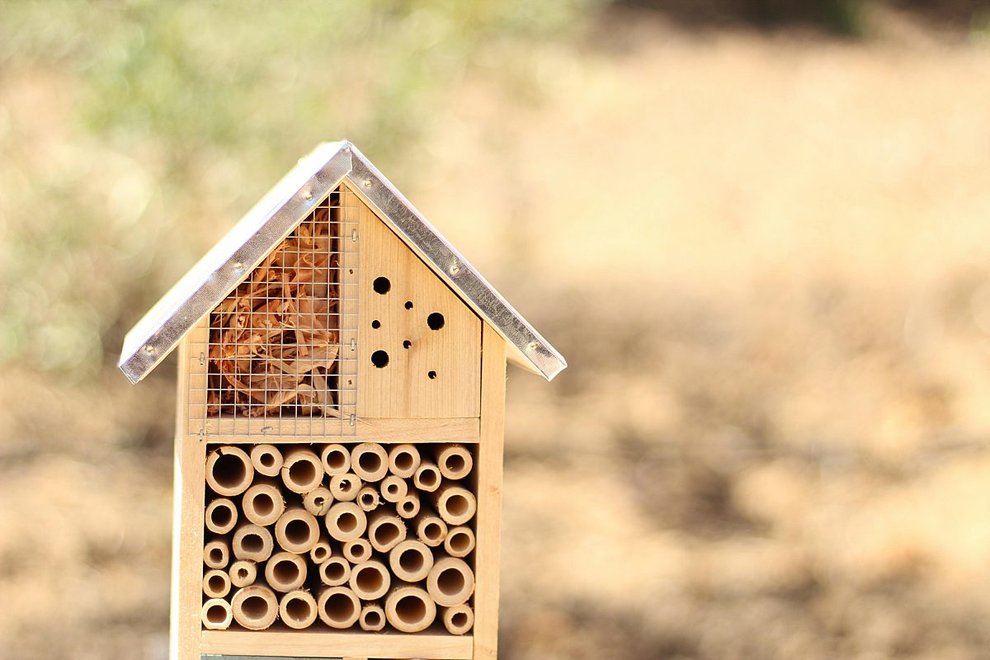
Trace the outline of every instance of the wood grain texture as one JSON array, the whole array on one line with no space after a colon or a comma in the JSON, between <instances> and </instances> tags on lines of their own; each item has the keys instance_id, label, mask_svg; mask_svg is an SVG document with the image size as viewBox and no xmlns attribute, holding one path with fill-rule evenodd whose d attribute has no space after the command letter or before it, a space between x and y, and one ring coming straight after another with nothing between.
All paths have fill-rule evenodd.
<instances>
[{"instance_id":1,"label":"wood grain texture","mask_svg":"<svg viewBox=\"0 0 990 660\"><path fill-rule=\"evenodd\" d=\"M476 443L480 436L480 422L478 417L468 418L376 418L358 419L356 427L351 434L314 433L308 436L307 419L301 419L297 426L291 418L283 419L279 426L284 435L271 430L262 432L263 427L272 425L270 421L251 419L233 419L211 420L213 431L205 437L210 444L299 443L349 443L371 441L384 443L425 442L453 442Z\"/></svg>"},{"instance_id":2,"label":"wood grain texture","mask_svg":"<svg viewBox=\"0 0 990 660\"><path fill-rule=\"evenodd\" d=\"M472 652L472 636L459 637L427 632L415 634L392 634L353 632L299 631L284 632L273 628L266 631L257 632L239 631L202 631L201 636L201 649L203 654L296 657L315 658L346 657L393 658L397 659L426 658L437 660L470 660Z\"/></svg>"}]
</instances>

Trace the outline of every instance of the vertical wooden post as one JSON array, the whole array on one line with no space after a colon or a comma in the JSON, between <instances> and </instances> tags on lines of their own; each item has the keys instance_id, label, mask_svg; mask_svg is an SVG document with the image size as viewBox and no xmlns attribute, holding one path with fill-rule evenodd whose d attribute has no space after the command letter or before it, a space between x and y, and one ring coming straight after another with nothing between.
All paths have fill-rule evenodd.
<instances>
[{"instance_id":1,"label":"vertical wooden post","mask_svg":"<svg viewBox=\"0 0 990 660\"><path fill-rule=\"evenodd\" d=\"M475 623L473 634L474 642L474 660L495 660L497 656L501 519L501 497L503 477L503 454L506 360L505 341L485 322L482 336L481 427L476 469L478 473L476 555Z\"/></svg>"}]
</instances>

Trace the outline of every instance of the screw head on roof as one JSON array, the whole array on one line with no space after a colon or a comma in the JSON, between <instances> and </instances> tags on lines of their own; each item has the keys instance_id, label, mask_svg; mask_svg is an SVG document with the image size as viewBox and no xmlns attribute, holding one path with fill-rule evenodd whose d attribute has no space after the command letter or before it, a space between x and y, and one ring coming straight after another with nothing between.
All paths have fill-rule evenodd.
<instances>
[{"instance_id":1,"label":"screw head on roof","mask_svg":"<svg viewBox=\"0 0 990 660\"><path fill-rule=\"evenodd\" d=\"M372 186L372 180L369 178L367 178L362 181L364 187L369 188Z\"/></svg>"},{"instance_id":2,"label":"screw head on roof","mask_svg":"<svg viewBox=\"0 0 990 660\"><path fill-rule=\"evenodd\" d=\"M460 267L459 262L455 261L449 266L449 271L451 275L457 275L460 271Z\"/></svg>"},{"instance_id":3,"label":"screw head on roof","mask_svg":"<svg viewBox=\"0 0 990 660\"><path fill-rule=\"evenodd\" d=\"M143 349L145 353L150 354L154 354L155 350L154 346L150 345L145 345Z\"/></svg>"},{"instance_id":4,"label":"screw head on roof","mask_svg":"<svg viewBox=\"0 0 990 660\"><path fill-rule=\"evenodd\" d=\"M534 341L528 343L526 347L526 351L532 353L532 352L536 352L538 350L539 346L538 342Z\"/></svg>"},{"instance_id":5,"label":"screw head on roof","mask_svg":"<svg viewBox=\"0 0 990 660\"><path fill-rule=\"evenodd\" d=\"M313 198L313 193L310 191L306 191L304 194L304 198L307 200L312 200Z\"/></svg>"}]
</instances>

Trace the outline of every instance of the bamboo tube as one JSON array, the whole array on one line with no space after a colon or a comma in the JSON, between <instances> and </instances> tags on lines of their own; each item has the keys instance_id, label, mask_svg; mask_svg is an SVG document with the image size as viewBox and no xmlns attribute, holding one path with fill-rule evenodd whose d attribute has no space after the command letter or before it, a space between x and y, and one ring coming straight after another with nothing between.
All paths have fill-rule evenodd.
<instances>
[{"instance_id":1,"label":"bamboo tube","mask_svg":"<svg viewBox=\"0 0 990 660\"><path fill-rule=\"evenodd\" d=\"M387 452L380 444L372 443L361 443L354 448L351 453L351 470L366 482L378 482L387 474L389 465Z\"/></svg>"},{"instance_id":2,"label":"bamboo tube","mask_svg":"<svg viewBox=\"0 0 990 660\"><path fill-rule=\"evenodd\" d=\"M239 560L232 563L229 573L232 586L238 588L251 585L257 580L257 566L255 562L246 560Z\"/></svg>"},{"instance_id":3,"label":"bamboo tube","mask_svg":"<svg viewBox=\"0 0 990 660\"><path fill-rule=\"evenodd\" d=\"M463 604L455 606L441 609L441 618L445 628L450 634L457 635L462 635L468 632L472 629L474 622L474 611L466 604Z\"/></svg>"},{"instance_id":4,"label":"bamboo tube","mask_svg":"<svg viewBox=\"0 0 990 660\"><path fill-rule=\"evenodd\" d=\"M474 575L468 564L461 559L450 557L444 557L435 561L434 566L430 571L426 581L427 591L432 599L439 605L449 607L461 604L467 601L474 589Z\"/></svg>"},{"instance_id":5,"label":"bamboo tube","mask_svg":"<svg viewBox=\"0 0 990 660\"><path fill-rule=\"evenodd\" d=\"M305 583L307 572L307 564L303 556L283 551L273 555L265 565L265 577L268 584L273 590L284 593L290 592L299 588Z\"/></svg>"},{"instance_id":6,"label":"bamboo tube","mask_svg":"<svg viewBox=\"0 0 990 660\"><path fill-rule=\"evenodd\" d=\"M417 520L416 526L417 538L429 547L437 547L443 543L448 533L448 529L446 523L438 516L432 513L423 513Z\"/></svg>"},{"instance_id":7,"label":"bamboo tube","mask_svg":"<svg viewBox=\"0 0 990 660\"><path fill-rule=\"evenodd\" d=\"M339 586L347 583L350 577L351 569L351 565L346 559L339 557L332 557L320 564L318 572L321 582L328 586Z\"/></svg>"},{"instance_id":8,"label":"bamboo tube","mask_svg":"<svg viewBox=\"0 0 990 660\"><path fill-rule=\"evenodd\" d=\"M211 489L219 495L230 497L243 493L250 485L254 476L254 469L249 457L241 448L233 446L223 446L211 453L207 459L206 474L206 480Z\"/></svg>"},{"instance_id":9,"label":"bamboo tube","mask_svg":"<svg viewBox=\"0 0 990 660\"><path fill-rule=\"evenodd\" d=\"M278 477L283 464L283 457L280 451L274 446L270 444L255 445L251 450L250 455L252 464L256 472L264 476L271 477Z\"/></svg>"},{"instance_id":10,"label":"bamboo tube","mask_svg":"<svg viewBox=\"0 0 990 660\"><path fill-rule=\"evenodd\" d=\"M430 548L420 541L412 540L405 540L395 546L389 553L389 565L393 574L402 581L413 583L421 581L427 577L434 564L434 558Z\"/></svg>"},{"instance_id":11,"label":"bamboo tube","mask_svg":"<svg viewBox=\"0 0 990 660\"><path fill-rule=\"evenodd\" d=\"M346 559L353 563L358 563L370 559L372 554L372 549L370 544L366 539L358 538L345 543L343 547L343 553Z\"/></svg>"},{"instance_id":12,"label":"bamboo tube","mask_svg":"<svg viewBox=\"0 0 990 660\"><path fill-rule=\"evenodd\" d=\"M373 603L364 605L361 610L358 623L361 629L368 632L377 632L382 631L386 623L384 611L380 605Z\"/></svg>"},{"instance_id":13,"label":"bamboo tube","mask_svg":"<svg viewBox=\"0 0 990 660\"><path fill-rule=\"evenodd\" d=\"M406 481L400 477L393 475L389 475L382 480L381 487L381 492L382 498L391 503L397 503L408 494L408 485Z\"/></svg>"},{"instance_id":14,"label":"bamboo tube","mask_svg":"<svg viewBox=\"0 0 990 660\"><path fill-rule=\"evenodd\" d=\"M207 542L204 547L204 562L209 568L216 569L220 569L224 568L228 565L230 558L230 546L225 540L218 539Z\"/></svg>"},{"instance_id":15,"label":"bamboo tube","mask_svg":"<svg viewBox=\"0 0 990 660\"><path fill-rule=\"evenodd\" d=\"M311 594L302 590L295 590L283 595L279 605L279 612L281 620L289 627L295 629L304 629L309 627L315 622L318 615L316 601Z\"/></svg>"},{"instance_id":16,"label":"bamboo tube","mask_svg":"<svg viewBox=\"0 0 990 660\"><path fill-rule=\"evenodd\" d=\"M390 514L385 511L380 511L370 514L368 525L368 538L373 548L380 552L387 552L400 542L406 538L407 533L404 521L396 515Z\"/></svg>"},{"instance_id":17,"label":"bamboo tube","mask_svg":"<svg viewBox=\"0 0 990 660\"><path fill-rule=\"evenodd\" d=\"M285 503L282 495L275 482L266 481L253 484L243 495L241 505L244 515L251 523L261 526L269 526L278 520L285 510Z\"/></svg>"},{"instance_id":18,"label":"bamboo tube","mask_svg":"<svg viewBox=\"0 0 990 660\"><path fill-rule=\"evenodd\" d=\"M282 549L295 554L307 553L320 541L320 526L315 516L300 507L293 507L286 510L280 518L275 522L275 537Z\"/></svg>"},{"instance_id":19,"label":"bamboo tube","mask_svg":"<svg viewBox=\"0 0 990 660\"><path fill-rule=\"evenodd\" d=\"M331 508L325 518L326 527L331 537L338 541L345 542L361 537L367 528L367 516L354 502L337 502Z\"/></svg>"},{"instance_id":20,"label":"bamboo tube","mask_svg":"<svg viewBox=\"0 0 990 660\"><path fill-rule=\"evenodd\" d=\"M306 494L319 486L323 478L324 470L321 460L314 452L305 447L294 447L285 453L281 473L282 480L288 489L299 494Z\"/></svg>"},{"instance_id":21,"label":"bamboo tube","mask_svg":"<svg viewBox=\"0 0 990 660\"><path fill-rule=\"evenodd\" d=\"M207 600L202 607L201 614L201 618L204 628L211 630L225 630L230 626L233 617L231 605L222 599L216 598Z\"/></svg>"},{"instance_id":22,"label":"bamboo tube","mask_svg":"<svg viewBox=\"0 0 990 660\"><path fill-rule=\"evenodd\" d=\"M211 569L204 574L203 583L203 592L209 598L223 598L231 591L231 582L229 576L225 571L218 569Z\"/></svg>"},{"instance_id":23,"label":"bamboo tube","mask_svg":"<svg viewBox=\"0 0 990 660\"><path fill-rule=\"evenodd\" d=\"M429 627L436 618L436 605L427 592L418 587L407 585L397 587L390 592L385 603L385 614L389 623L399 631L410 633L419 632Z\"/></svg>"},{"instance_id":24,"label":"bamboo tube","mask_svg":"<svg viewBox=\"0 0 990 660\"><path fill-rule=\"evenodd\" d=\"M241 526L235 531L232 543L233 556L239 560L249 560L259 562L265 561L271 556L274 546L272 536L267 528L251 524Z\"/></svg>"},{"instance_id":25,"label":"bamboo tube","mask_svg":"<svg viewBox=\"0 0 990 660\"><path fill-rule=\"evenodd\" d=\"M461 445L447 445L437 452L437 466L442 476L447 479L454 480L458 480L466 477L471 471L473 467L473 459L468 449Z\"/></svg>"},{"instance_id":26,"label":"bamboo tube","mask_svg":"<svg viewBox=\"0 0 990 660\"><path fill-rule=\"evenodd\" d=\"M361 606L357 596L349 588L341 586L325 588L320 594L318 602L318 611L320 619L329 626L336 629L343 629L350 628L359 618Z\"/></svg>"},{"instance_id":27,"label":"bamboo tube","mask_svg":"<svg viewBox=\"0 0 990 660\"><path fill-rule=\"evenodd\" d=\"M332 505L334 500L328 488L319 485L318 487L306 494L303 499L304 508L310 513L315 516L324 516Z\"/></svg>"},{"instance_id":28,"label":"bamboo tube","mask_svg":"<svg viewBox=\"0 0 990 660\"><path fill-rule=\"evenodd\" d=\"M410 444L401 444L393 447L389 452L389 471L394 475L404 478L409 478L413 476L421 461L421 457L419 452L416 447Z\"/></svg>"},{"instance_id":29,"label":"bamboo tube","mask_svg":"<svg viewBox=\"0 0 990 660\"><path fill-rule=\"evenodd\" d=\"M362 481L358 476L352 473L333 475L330 480L329 489L334 499L340 502L346 502L353 501L357 496L362 487Z\"/></svg>"},{"instance_id":30,"label":"bamboo tube","mask_svg":"<svg viewBox=\"0 0 990 660\"><path fill-rule=\"evenodd\" d=\"M470 553L475 547L476 542L474 532L469 528L465 526L459 526L449 530L444 542L444 548L449 555L453 557L460 558L464 557Z\"/></svg>"},{"instance_id":31,"label":"bamboo tube","mask_svg":"<svg viewBox=\"0 0 990 660\"><path fill-rule=\"evenodd\" d=\"M229 498L217 498L208 505L205 511L205 524L207 529L212 532L219 534L225 534L231 531L235 527L238 516L236 505Z\"/></svg>"},{"instance_id":32,"label":"bamboo tube","mask_svg":"<svg viewBox=\"0 0 990 660\"><path fill-rule=\"evenodd\" d=\"M390 586L391 577L385 565L378 561L372 560L357 564L352 567L348 585L361 600L374 600L385 595Z\"/></svg>"},{"instance_id":33,"label":"bamboo tube","mask_svg":"<svg viewBox=\"0 0 990 660\"><path fill-rule=\"evenodd\" d=\"M469 521L474 516L477 509L476 497L466 489L458 486L447 486L434 493L433 498L437 511L443 520L450 525L461 525Z\"/></svg>"},{"instance_id":34,"label":"bamboo tube","mask_svg":"<svg viewBox=\"0 0 990 660\"><path fill-rule=\"evenodd\" d=\"M318 565L322 563L332 556L332 547L325 535L321 535L320 539L314 547L310 549L309 554L310 558L313 563Z\"/></svg>"},{"instance_id":35,"label":"bamboo tube","mask_svg":"<svg viewBox=\"0 0 990 660\"><path fill-rule=\"evenodd\" d=\"M372 511L378 507L380 503L380 497L378 492L374 487L368 486L363 486L359 492L356 499L358 505L363 511L368 512Z\"/></svg>"},{"instance_id":36,"label":"bamboo tube","mask_svg":"<svg viewBox=\"0 0 990 660\"><path fill-rule=\"evenodd\" d=\"M271 626L278 614L278 603L275 594L267 587L259 585L253 585L237 590L232 599L232 610L234 620L240 625L249 630L264 630Z\"/></svg>"},{"instance_id":37,"label":"bamboo tube","mask_svg":"<svg viewBox=\"0 0 990 660\"><path fill-rule=\"evenodd\" d=\"M408 520L414 518L420 511L421 505L419 496L415 491L404 496L396 505L397 514L401 517Z\"/></svg>"},{"instance_id":38,"label":"bamboo tube","mask_svg":"<svg viewBox=\"0 0 990 660\"><path fill-rule=\"evenodd\" d=\"M340 444L330 444L325 446L321 452L321 460L324 470L327 475L332 476L349 472L351 463L350 454L346 447Z\"/></svg>"},{"instance_id":39,"label":"bamboo tube","mask_svg":"<svg viewBox=\"0 0 990 660\"><path fill-rule=\"evenodd\" d=\"M415 488L424 492L434 492L440 487L441 481L441 475L437 466L430 462L422 461L414 474L413 481Z\"/></svg>"}]
</instances>

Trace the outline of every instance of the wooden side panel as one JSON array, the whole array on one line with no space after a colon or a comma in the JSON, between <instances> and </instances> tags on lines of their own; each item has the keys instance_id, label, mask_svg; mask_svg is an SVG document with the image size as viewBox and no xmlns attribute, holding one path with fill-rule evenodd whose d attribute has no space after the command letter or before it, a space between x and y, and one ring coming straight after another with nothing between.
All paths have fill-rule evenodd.
<instances>
[{"instance_id":1,"label":"wooden side panel","mask_svg":"<svg viewBox=\"0 0 990 660\"><path fill-rule=\"evenodd\" d=\"M479 411L481 320L364 204L357 199L360 241L358 348L358 417L478 417Z\"/></svg>"},{"instance_id":2,"label":"wooden side panel","mask_svg":"<svg viewBox=\"0 0 990 660\"><path fill-rule=\"evenodd\" d=\"M486 323L483 332L480 438L477 450L476 469L478 484L477 496L476 569L474 645L473 659L495 660L497 655L501 519L501 498L503 478L503 453L506 362L506 348L504 340Z\"/></svg>"},{"instance_id":3,"label":"wooden side panel","mask_svg":"<svg viewBox=\"0 0 990 660\"><path fill-rule=\"evenodd\" d=\"M234 631L202 631L202 653L209 654L256 657L260 660L267 656L299 658L328 658L343 657L404 659L417 658L428 658L432 660L470 660L472 647L472 636L456 636L426 632L413 634L382 634L345 631L279 631L271 630L256 632L238 630Z\"/></svg>"}]
</instances>

